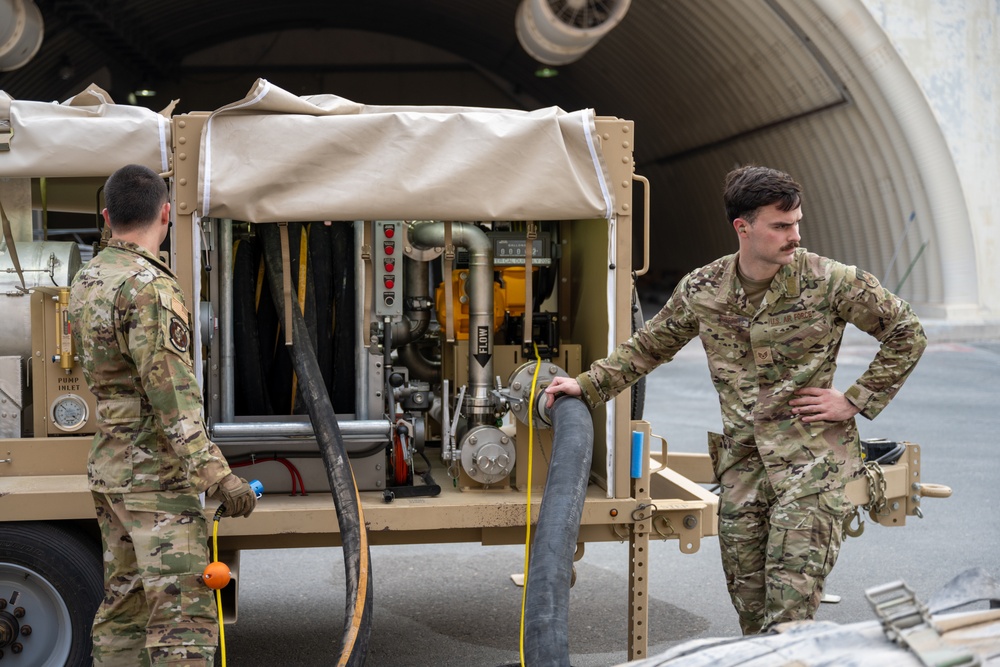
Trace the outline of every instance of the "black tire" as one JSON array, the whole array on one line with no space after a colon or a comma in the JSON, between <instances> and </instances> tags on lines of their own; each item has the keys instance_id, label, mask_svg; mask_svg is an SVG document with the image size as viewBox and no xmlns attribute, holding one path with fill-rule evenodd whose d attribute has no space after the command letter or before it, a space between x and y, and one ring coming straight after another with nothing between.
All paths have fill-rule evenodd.
<instances>
[{"instance_id":1,"label":"black tire","mask_svg":"<svg viewBox=\"0 0 1000 667\"><path fill-rule=\"evenodd\" d=\"M0 622L10 629L17 629L18 635L7 637L1 650L21 667L66 666L91 665L91 631L95 613L103 597L103 569L99 544L57 524L25 522L21 523L0 523L0 597L7 602L6 608L0 611ZM31 626L30 635L24 635L21 631L25 625ZM19 618L14 612L23 608L23 614ZM21 651L17 654L15 644L20 644Z\"/></svg>"}]
</instances>

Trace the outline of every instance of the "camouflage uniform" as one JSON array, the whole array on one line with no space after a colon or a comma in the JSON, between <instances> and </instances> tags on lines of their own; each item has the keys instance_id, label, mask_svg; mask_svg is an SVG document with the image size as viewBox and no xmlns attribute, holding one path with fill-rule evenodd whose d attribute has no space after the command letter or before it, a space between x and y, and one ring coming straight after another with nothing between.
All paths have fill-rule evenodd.
<instances>
[{"instance_id":1,"label":"camouflage uniform","mask_svg":"<svg viewBox=\"0 0 1000 667\"><path fill-rule=\"evenodd\" d=\"M874 277L859 269L798 249L791 263L780 268L758 309L749 302L736 273L737 254L726 256L685 276L661 311L630 339L577 378L591 407L607 401L659 365L667 362L690 340L699 335L707 354L711 377L720 397L724 434L709 434L709 450L720 487L720 541L729 590L745 633L757 632L779 622L811 618L817 609L825 578L836 561L842 535L840 521L851 508L843 487L863 470L855 421L804 423L788 404L803 387L831 388L843 332L848 321L877 339L882 346L868 369L844 394L870 420L882 411L912 370L927 343L924 332L909 305L882 287Z\"/></svg>"},{"instance_id":2,"label":"camouflage uniform","mask_svg":"<svg viewBox=\"0 0 1000 667\"><path fill-rule=\"evenodd\" d=\"M71 316L85 378L97 399L97 429L88 460L88 474L104 542L106 593L94 623L94 665L212 665L218 638L217 618L211 590L197 579L207 563L207 525L198 495L231 472L222 454L207 436L201 416L201 394L192 368L190 322L181 291L172 273L139 245L114 239L74 279L71 294Z\"/></svg>"}]
</instances>

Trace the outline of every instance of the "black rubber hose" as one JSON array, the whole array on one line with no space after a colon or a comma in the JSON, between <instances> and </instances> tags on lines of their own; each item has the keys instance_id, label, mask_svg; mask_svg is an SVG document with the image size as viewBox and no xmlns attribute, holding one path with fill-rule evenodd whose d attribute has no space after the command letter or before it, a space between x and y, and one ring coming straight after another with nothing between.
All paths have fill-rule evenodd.
<instances>
[{"instance_id":1,"label":"black rubber hose","mask_svg":"<svg viewBox=\"0 0 1000 667\"><path fill-rule=\"evenodd\" d=\"M586 405L579 398L559 397L549 411L554 431L551 460L531 550L526 586L524 644L525 664L529 667L569 666L568 613L573 561L590 473L594 439L592 417Z\"/></svg>"},{"instance_id":2,"label":"black rubber hose","mask_svg":"<svg viewBox=\"0 0 1000 667\"><path fill-rule=\"evenodd\" d=\"M331 398L337 413L357 413L357 386L355 359L355 352L357 344L355 304L357 298L354 272L355 262L355 247L352 224L343 222L333 222L330 249L332 259L334 312L333 349L335 372L332 377ZM362 419L367 418L366 414L357 416Z\"/></svg>"},{"instance_id":3,"label":"black rubber hose","mask_svg":"<svg viewBox=\"0 0 1000 667\"><path fill-rule=\"evenodd\" d=\"M333 341L334 311L333 278L334 266L344 264L344 258L335 257L331 258L330 247L333 227L320 222L310 223L308 237L309 269L313 278L312 291L315 307L315 319L316 337L314 342L321 371L327 388L331 393L331 400L336 411L337 406L332 393L334 370L334 346Z\"/></svg>"},{"instance_id":4,"label":"black rubber hose","mask_svg":"<svg viewBox=\"0 0 1000 667\"><path fill-rule=\"evenodd\" d=\"M257 266L252 240L244 238L234 251L232 288L233 314L233 330L240 333L232 338L236 362L234 366L235 380L234 393L235 415L269 415L273 413L270 402L265 373L261 361L259 330L255 302Z\"/></svg>"},{"instance_id":5,"label":"black rubber hose","mask_svg":"<svg viewBox=\"0 0 1000 667\"><path fill-rule=\"evenodd\" d=\"M293 320L293 345L290 350L302 398L309 413L325 466L337 513L344 558L346 579L346 597L345 620L338 666L359 667L365 663L371 629L373 596L370 553L360 500L343 439L302 315L297 306L291 308ZM282 267L279 232L275 225L261 225L260 230L271 291L279 317L283 316Z\"/></svg>"}]
</instances>

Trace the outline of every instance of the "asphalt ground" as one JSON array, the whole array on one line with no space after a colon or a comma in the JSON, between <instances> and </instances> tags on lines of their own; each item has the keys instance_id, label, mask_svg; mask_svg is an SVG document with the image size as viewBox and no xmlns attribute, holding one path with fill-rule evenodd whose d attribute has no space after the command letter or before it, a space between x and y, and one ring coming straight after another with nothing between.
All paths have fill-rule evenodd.
<instances>
[{"instance_id":1,"label":"asphalt ground","mask_svg":"<svg viewBox=\"0 0 1000 667\"><path fill-rule=\"evenodd\" d=\"M1000 339L963 343L932 343L899 395L875 421L858 420L862 436L911 441L922 445L922 481L948 485L955 490L951 499L923 501L924 518L909 517L905 527L886 528L869 523L862 537L846 540L826 590L842 597L840 604L823 604L816 618L842 623L874 619L863 593L868 587L902 579L925 600L960 571L977 566L1000 579L1000 455L997 450L1000 427ZM373 547L374 613L367 665L382 667L511 665L518 663L518 634L521 594L509 577L523 568L523 546L439 545ZM228 664L239 667L332 664L336 657L344 612L344 568L339 549L256 550L242 553L239 621L226 629ZM652 543L649 589L649 655L690 639L738 635L739 627L724 585L716 538L706 538L697 554L683 555L674 541ZM574 667L603 667L627 660L627 544L588 543L569 602L571 662ZM645 417L653 423L653 431L666 437L671 451L705 452L706 431L721 429L717 395L710 383L704 353L696 342L648 377ZM843 391L863 372L878 346L855 331L842 347L835 385Z\"/></svg>"}]
</instances>

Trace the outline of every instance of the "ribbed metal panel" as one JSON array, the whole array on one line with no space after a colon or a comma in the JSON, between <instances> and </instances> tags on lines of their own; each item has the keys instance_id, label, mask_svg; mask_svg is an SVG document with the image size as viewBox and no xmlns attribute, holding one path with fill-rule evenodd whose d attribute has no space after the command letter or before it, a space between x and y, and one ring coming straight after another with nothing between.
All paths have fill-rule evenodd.
<instances>
[{"instance_id":1,"label":"ribbed metal panel","mask_svg":"<svg viewBox=\"0 0 1000 667\"><path fill-rule=\"evenodd\" d=\"M271 60L265 48L246 49L246 74L215 84L221 103L243 95L255 68L296 65L317 68L364 61L363 53L342 54L333 29L389 35L433 46L470 65L466 70L401 73L426 85L389 88L379 72L336 77L285 74L300 87L348 82L361 101L433 102L580 107L635 120L637 169L652 180L653 267L641 286L649 291L665 292L683 272L737 248L734 235L722 212L721 187L724 174L738 163L755 162L787 170L805 185L803 244L813 250L868 269L893 289L928 241L901 294L932 313L939 306L976 303L975 268L966 213L954 213L964 233L943 232L926 178L933 165L919 163L899 115L908 111L890 103L871 74L890 53L857 54L840 26L824 14L824 0L636 0L622 23L578 61L547 80L533 76L537 65L519 47L513 28L518 0L383 0L376 2L289 0L278 4L256 0L141 2L122 0L37 0L48 26L41 52L30 65L19 71L0 75L0 88L21 99L62 99L81 88L85 78L107 66L117 100L146 72L128 59L133 52L156 59L161 74L184 101L185 58L201 49L256 34L265 46L277 31L297 29L310 62L290 62L287 47ZM76 73L66 82L54 75L65 58L72 62ZM94 39L95 32L119 33L112 39ZM379 93L365 94L365 78ZM373 51L386 41L371 39ZM382 63L374 51L367 60Z\"/></svg>"}]
</instances>

